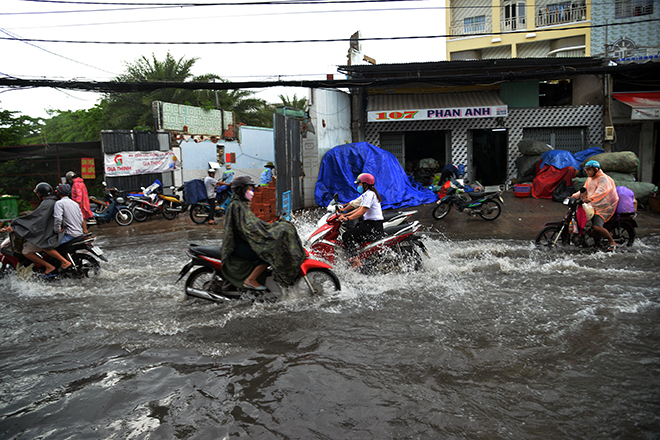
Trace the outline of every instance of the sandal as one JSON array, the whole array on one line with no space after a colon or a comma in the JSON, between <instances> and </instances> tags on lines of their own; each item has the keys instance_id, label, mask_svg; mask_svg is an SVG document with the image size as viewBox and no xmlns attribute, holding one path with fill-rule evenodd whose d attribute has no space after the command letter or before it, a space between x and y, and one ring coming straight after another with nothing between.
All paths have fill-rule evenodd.
<instances>
[{"instance_id":1,"label":"sandal","mask_svg":"<svg viewBox=\"0 0 660 440\"><path fill-rule=\"evenodd\" d=\"M210 220L208 222L209 225L215 225L218 223L214 222L216 221Z\"/></svg>"},{"instance_id":2,"label":"sandal","mask_svg":"<svg viewBox=\"0 0 660 440\"><path fill-rule=\"evenodd\" d=\"M267 290L267 288L265 285L255 286L246 280L243 284L243 287L250 290L261 291Z\"/></svg>"},{"instance_id":3,"label":"sandal","mask_svg":"<svg viewBox=\"0 0 660 440\"><path fill-rule=\"evenodd\" d=\"M617 246L618 245L609 245L606 250L606 252L614 252L616 250Z\"/></svg>"}]
</instances>

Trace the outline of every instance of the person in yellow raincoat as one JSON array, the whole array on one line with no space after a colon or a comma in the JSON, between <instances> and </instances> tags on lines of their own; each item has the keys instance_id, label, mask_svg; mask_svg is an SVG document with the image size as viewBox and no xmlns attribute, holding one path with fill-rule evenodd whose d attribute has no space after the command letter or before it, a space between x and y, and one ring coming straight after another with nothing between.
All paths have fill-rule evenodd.
<instances>
[{"instance_id":1,"label":"person in yellow raincoat","mask_svg":"<svg viewBox=\"0 0 660 440\"><path fill-rule=\"evenodd\" d=\"M590 203L594 209L594 215L592 219L593 230L602 237L607 239L609 243L608 251L614 251L616 248L616 243L609 232L604 225L615 213L619 198L616 189L616 185L612 178L605 174L601 169L600 162L593 160L589 160L584 167L588 178L585 183L586 192L576 192L572 197L581 199L586 203Z\"/></svg>"}]
</instances>

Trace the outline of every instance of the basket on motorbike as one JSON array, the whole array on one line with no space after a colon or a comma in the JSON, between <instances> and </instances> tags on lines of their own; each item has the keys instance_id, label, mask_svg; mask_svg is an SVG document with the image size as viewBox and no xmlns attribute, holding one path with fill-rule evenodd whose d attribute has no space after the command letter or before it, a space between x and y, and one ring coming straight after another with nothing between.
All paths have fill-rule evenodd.
<instances>
[{"instance_id":1,"label":"basket on motorbike","mask_svg":"<svg viewBox=\"0 0 660 440\"><path fill-rule=\"evenodd\" d=\"M514 187L514 193L515 197L522 198L526 198L530 196L531 192L532 185L530 184L515 184Z\"/></svg>"}]
</instances>

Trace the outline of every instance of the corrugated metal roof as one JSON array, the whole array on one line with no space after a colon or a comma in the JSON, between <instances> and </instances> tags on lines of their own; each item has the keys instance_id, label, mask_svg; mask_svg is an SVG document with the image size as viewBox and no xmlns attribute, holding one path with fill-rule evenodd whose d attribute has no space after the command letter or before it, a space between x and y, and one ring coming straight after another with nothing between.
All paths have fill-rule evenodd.
<instances>
[{"instance_id":1,"label":"corrugated metal roof","mask_svg":"<svg viewBox=\"0 0 660 440\"><path fill-rule=\"evenodd\" d=\"M372 95L368 97L368 111L381 111L436 108L453 108L476 107L506 106L496 91L484 91L482 92L448 93L442 94L394 94Z\"/></svg>"}]
</instances>

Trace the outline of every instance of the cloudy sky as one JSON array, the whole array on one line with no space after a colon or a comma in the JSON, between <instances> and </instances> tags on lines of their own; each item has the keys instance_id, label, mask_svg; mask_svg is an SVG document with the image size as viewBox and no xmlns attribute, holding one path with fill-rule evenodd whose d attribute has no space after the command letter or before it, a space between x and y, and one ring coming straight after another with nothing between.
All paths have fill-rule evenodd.
<instances>
[{"instance_id":1,"label":"cloudy sky","mask_svg":"<svg viewBox=\"0 0 660 440\"><path fill-rule=\"evenodd\" d=\"M0 12L0 76L25 79L85 80L106 81L125 71L125 66L143 56L164 58L168 50L174 58L199 58L193 69L195 75L214 73L230 81L260 81L325 79L327 74L337 74L337 66L347 64L348 42L268 43L274 41L347 39L359 29L363 38L383 38L444 35L445 31L444 0L367 1L349 0L317 0L312 4L295 4L292 0L255 3L256 0L224 1L198 0L197 6L184 2L141 0L2 0ZM46 117L46 109L73 110L89 108L98 102L99 94L42 88L11 90L0 87L0 110L17 111L28 116ZM363 41L363 53L375 59L379 64L436 61L445 60L444 38ZM306 88L269 88L256 90L257 96L270 102L278 102L278 94L306 96ZM174 44L179 43L256 42L251 44ZM168 44L102 44L119 42Z\"/></svg>"}]
</instances>

